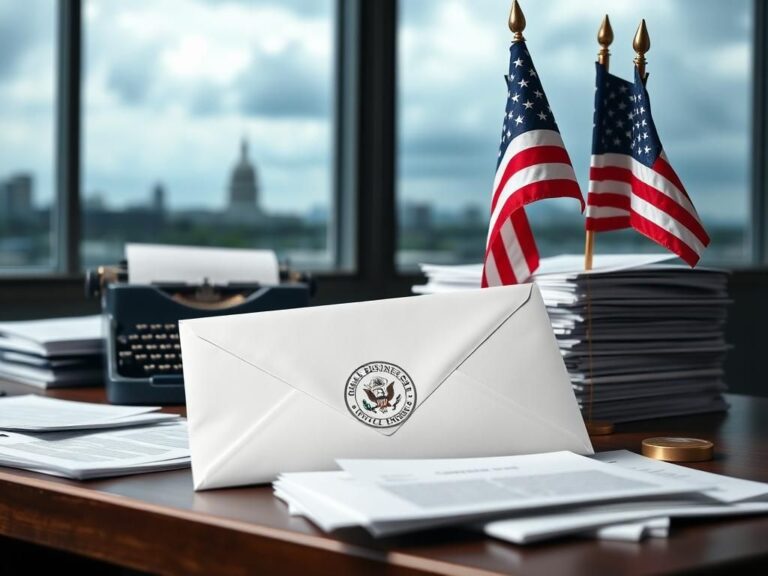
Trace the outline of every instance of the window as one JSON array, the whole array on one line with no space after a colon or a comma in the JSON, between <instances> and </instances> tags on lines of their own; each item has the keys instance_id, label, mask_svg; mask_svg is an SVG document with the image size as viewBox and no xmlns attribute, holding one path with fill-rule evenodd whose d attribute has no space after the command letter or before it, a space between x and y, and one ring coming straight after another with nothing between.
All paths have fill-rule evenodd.
<instances>
[{"instance_id":1,"label":"window","mask_svg":"<svg viewBox=\"0 0 768 576\"><path fill-rule=\"evenodd\" d=\"M32 268L49 269L55 266L52 245L52 217L55 206L54 183L55 178L54 161L55 43L56 5L48 0L32 0L23 3L7 2L0 3L0 127L0 252L0 269Z\"/></svg>"},{"instance_id":2,"label":"window","mask_svg":"<svg viewBox=\"0 0 768 576\"><path fill-rule=\"evenodd\" d=\"M679 0L657 3L608 0L586 3L552 0L522 4L528 23L525 36L582 187L586 193L591 140L596 33L603 14L609 12L616 38L611 49L611 72L630 79L632 74L632 39L641 17L646 19L652 43L648 56L649 92L653 101L654 117L666 152L688 190L713 240L702 261L745 264L751 256L747 245L749 212L751 54L753 5L751 1ZM481 261L484 248L490 192L497 151L497 136L507 93L502 79L508 65L508 46L511 36L506 24L508 4L489 0L427 0L399 2L398 63L398 265L407 268L423 261L452 263ZM583 220L573 200L540 201L527 209L542 256L581 252L584 244ZM596 253L661 250L652 242L630 230L596 235Z\"/></svg>"},{"instance_id":3,"label":"window","mask_svg":"<svg viewBox=\"0 0 768 576\"><path fill-rule=\"evenodd\" d=\"M298 268L332 268L328 237L332 194L334 0L277 0L229 1L180 0L115 2L88 0L83 5L84 62L83 91L83 169L81 191L83 222L81 258L84 267L121 260L125 241L273 248Z\"/></svg>"}]
</instances>

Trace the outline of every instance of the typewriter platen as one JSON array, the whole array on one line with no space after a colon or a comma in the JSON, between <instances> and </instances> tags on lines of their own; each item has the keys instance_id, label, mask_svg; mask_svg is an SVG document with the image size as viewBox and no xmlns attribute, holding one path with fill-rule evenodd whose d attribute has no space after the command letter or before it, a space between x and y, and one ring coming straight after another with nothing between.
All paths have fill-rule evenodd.
<instances>
[{"instance_id":1,"label":"typewriter platen","mask_svg":"<svg viewBox=\"0 0 768 576\"><path fill-rule=\"evenodd\" d=\"M210 316L247 313L307 306L314 287L312 280L307 275L281 270L281 284L273 286L246 284L211 285L206 282L197 286L170 283L138 285L128 283L125 265L117 267L102 267L88 272L86 279L86 291L91 296L100 296L105 325L106 343L105 380L108 400L112 403L129 404L179 404L184 402L183 367L178 328L178 320Z\"/></svg>"}]
</instances>

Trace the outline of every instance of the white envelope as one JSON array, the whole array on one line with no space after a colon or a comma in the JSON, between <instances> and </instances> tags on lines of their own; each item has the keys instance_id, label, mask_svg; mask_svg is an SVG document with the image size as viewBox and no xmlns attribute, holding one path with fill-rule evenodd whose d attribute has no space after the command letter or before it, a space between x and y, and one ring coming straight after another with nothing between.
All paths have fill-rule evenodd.
<instances>
[{"instance_id":1,"label":"white envelope","mask_svg":"<svg viewBox=\"0 0 768 576\"><path fill-rule=\"evenodd\" d=\"M336 458L430 458L494 456L566 450L590 455L593 451L537 286L523 285L348 304L180 321L194 487L200 489L270 482L280 473L336 469Z\"/></svg>"}]
</instances>

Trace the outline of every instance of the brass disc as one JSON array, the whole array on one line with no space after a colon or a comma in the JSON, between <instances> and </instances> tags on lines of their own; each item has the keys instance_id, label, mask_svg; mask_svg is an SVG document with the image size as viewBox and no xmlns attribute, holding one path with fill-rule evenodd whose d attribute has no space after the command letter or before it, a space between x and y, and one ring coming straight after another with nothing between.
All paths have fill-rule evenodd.
<instances>
[{"instance_id":1,"label":"brass disc","mask_svg":"<svg viewBox=\"0 0 768 576\"><path fill-rule=\"evenodd\" d=\"M693 438L671 437L656 437L646 439L642 441L642 454L648 457L664 461L673 462L694 462L711 460L713 456L713 443L706 440Z\"/></svg>"}]
</instances>

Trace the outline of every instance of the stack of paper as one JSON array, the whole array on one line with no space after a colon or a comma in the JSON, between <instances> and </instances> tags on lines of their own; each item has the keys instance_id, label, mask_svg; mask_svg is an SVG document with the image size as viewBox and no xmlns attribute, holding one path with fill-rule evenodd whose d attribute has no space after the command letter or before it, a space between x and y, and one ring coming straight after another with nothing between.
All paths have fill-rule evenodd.
<instances>
[{"instance_id":1,"label":"stack of paper","mask_svg":"<svg viewBox=\"0 0 768 576\"><path fill-rule=\"evenodd\" d=\"M176 415L159 413L156 407L115 406L67 401L31 396L0 398L0 465L78 479L84 479L181 468L190 466L190 455L187 440L187 425Z\"/></svg>"},{"instance_id":2,"label":"stack of paper","mask_svg":"<svg viewBox=\"0 0 768 576\"><path fill-rule=\"evenodd\" d=\"M593 418L618 422L675 415L725 410L727 406L724 400L723 362L727 346L723 336L728 300L726 271L700 268L696 269L662 263L666 256L621 255L596 256L594 270L587 274L583 270L583 256L544 258L534 280L540 287L563 358L582 409ZM426 285L413 287L418 294L478 288L482 266L426 266L422 267L429 280Z\"/></svg>"},{"instance_id":3,"label":"stack of paper","mask_svg":"<svg viewBox=\"0 0 768 576\"><path fill-rule=\"evenodd\" d=\"M448 525L460 525L520 544L573 534L619 539L636 539L645 535L666 536L670 517L688 517L768 513L768 485L714 475L654 461L622 450L591 458L564 452L507 457L441 460L337 460L343 471L284 474L273 484L276 496L287 503L291 513L306 517L326 531L360 526L375 536L388 536Z\"/></svg>"},{"instance_id":4,"label":"stack of paper","mask_svg":"<svg viewBox=\"0 0 768 576\"><path fill-rule=\"evenodd\" d=\"M589 505L478 524L474 526L488 535L519 544L527 544L565 535L580 534L612 539L639 540L646 536L663 537L667 535L670 518L700 518L724 516L737 516L768 513L768 484L728 477L651 459L625 450L598 453L591 458L627 471L656 476L660 479L669 478L695 485L709 485L713 488L705 490L700 498L674 497L632 502L628 501Z\"/></svg>"},{"instance_id":5,"label":"stack of paper","mask_svg":"<svg viewBox=\"0 0 768 576\"><path fill-rule=\"evenodd\" d=\"M103 379L102 361L103 349L102 321L100 316L81 317L0 323L0 377L42 388L70 386L85 386L101 383Z\"/></svg>"}]
</instances>

